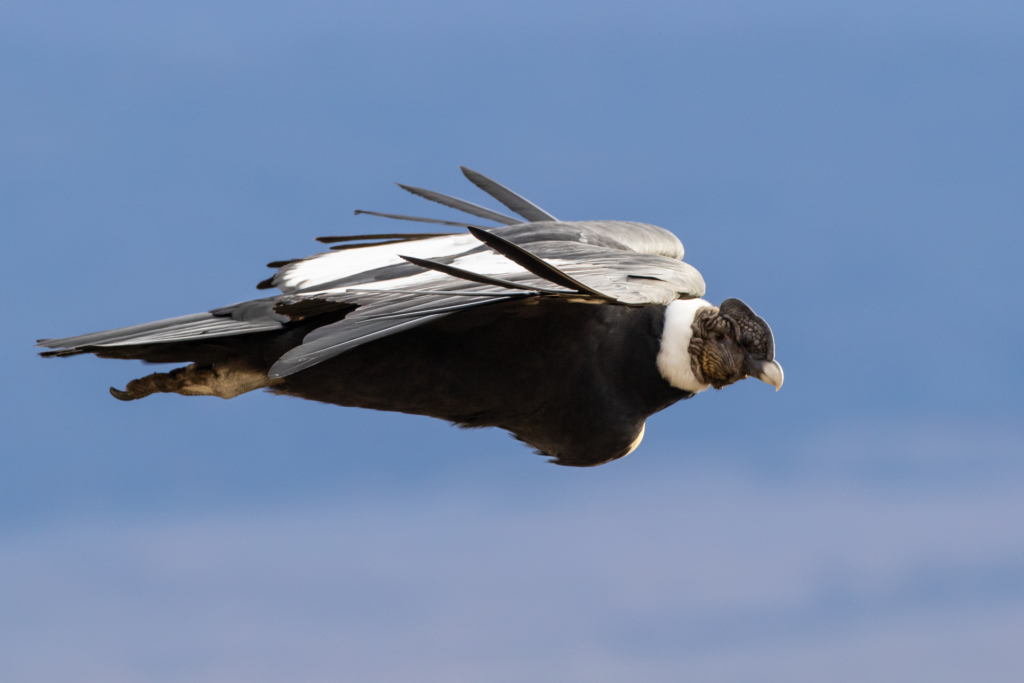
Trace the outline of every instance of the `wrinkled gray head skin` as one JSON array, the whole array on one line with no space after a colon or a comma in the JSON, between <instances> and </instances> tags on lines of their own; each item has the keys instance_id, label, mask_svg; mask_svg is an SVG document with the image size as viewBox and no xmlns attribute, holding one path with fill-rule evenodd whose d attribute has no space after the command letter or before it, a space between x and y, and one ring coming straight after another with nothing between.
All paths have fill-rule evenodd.
<instances>
[{"instance_id":1,"label":"wrinkled gray head skin","mask_svg":"<svg viewBox=\"0 0 1024 683\"><path fill-rule=\"evenodd\" d=\"M693 333L689 348L692 370L699 380L720 389L747 377L755 377L780 389L783 381L782 367L774 359L774 341L771 329L751 308L739 299L727 299L718 307L701 308L694 318L691 328Z\"/></svg>"}]
</instances>

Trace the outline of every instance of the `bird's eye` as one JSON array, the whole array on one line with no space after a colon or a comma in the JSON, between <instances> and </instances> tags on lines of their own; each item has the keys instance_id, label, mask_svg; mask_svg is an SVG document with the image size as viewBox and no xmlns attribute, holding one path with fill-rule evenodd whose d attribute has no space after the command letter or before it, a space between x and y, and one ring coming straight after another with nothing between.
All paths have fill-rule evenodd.
<instances>
[{"instance_id":1,"label":"bird's eye","mask_svg":"<svg viewBox=\"0 0 1024 683\"><path fill-rule=\"evenodd\" d=\"M722 342L725 338L723 334L719 333L715 333L714 337L714 341L718 342Z\"/></svg>"}]
</instances>

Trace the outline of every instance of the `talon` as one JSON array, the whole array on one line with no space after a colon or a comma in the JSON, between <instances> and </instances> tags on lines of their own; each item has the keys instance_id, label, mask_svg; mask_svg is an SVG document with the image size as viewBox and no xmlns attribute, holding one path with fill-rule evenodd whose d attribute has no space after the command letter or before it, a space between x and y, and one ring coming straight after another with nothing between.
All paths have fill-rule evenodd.
<instances>
[{"instance_id":1,"label":"talon","mask_svg":"<svg viewBox=\"0 0 1024 683\"><path fill-rule=\"evenodd\" d=\"M109 389L110 394L115 398L122 401L129 401L136 400L137 397L128 392L117 389L111 386Z\"/></svg>"}]
</instances>

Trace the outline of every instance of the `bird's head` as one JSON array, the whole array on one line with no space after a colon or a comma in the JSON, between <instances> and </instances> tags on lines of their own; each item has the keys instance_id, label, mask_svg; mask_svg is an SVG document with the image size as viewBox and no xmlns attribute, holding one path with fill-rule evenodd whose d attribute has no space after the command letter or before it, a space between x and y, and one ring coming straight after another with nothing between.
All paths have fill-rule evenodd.
<instances>
[{"instance_id":1,"label":"bird's head","mask_svg":"<svg viewBox=\"0 0 1024 683\"><path fill-rule=\"evenodd\" d=\"M774 359L774 341L771 329L751 308L739 299L732 298L724 300L719 307L707 306L696 311L691 325L692 335L688 348L693 374L700 381L718 389L748 377L754 377L774 386L777 390L782 387L784 375L781 365Z\"/></svg>"}]
</instances>

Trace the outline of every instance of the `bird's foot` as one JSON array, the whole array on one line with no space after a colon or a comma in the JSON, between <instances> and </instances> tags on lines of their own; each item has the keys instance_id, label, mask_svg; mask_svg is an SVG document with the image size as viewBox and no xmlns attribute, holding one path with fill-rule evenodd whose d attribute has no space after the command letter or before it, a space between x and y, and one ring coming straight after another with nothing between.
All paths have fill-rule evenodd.
<instances>
[{"instance_id":1,"label":"bird's foot","mask_svg":"<svg viewBox=\"0 0 1024 683\"><path fill-rule=\"evenodd\" d=\"M188 396L215 396L227 399L253 390L270 386L281 380L270 380L265 371L222 364L211 366L201 366L194 364L164 373L155 373L129 382L124 391L111 387L110 392L113 397L123 401L130 401L140 399L155 393L175 393Z\"/></svg>"}]
</instances>

